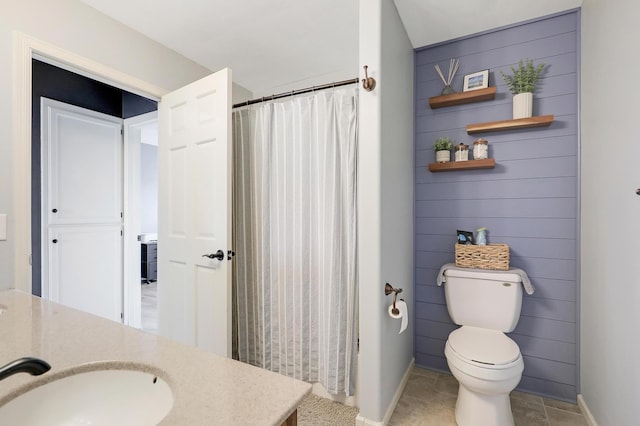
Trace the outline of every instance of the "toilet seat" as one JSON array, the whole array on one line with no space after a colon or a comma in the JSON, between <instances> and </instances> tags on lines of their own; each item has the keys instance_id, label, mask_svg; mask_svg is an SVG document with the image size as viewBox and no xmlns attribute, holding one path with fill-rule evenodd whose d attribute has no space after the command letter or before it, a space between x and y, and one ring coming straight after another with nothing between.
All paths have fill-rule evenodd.
<instances>
[{"instance_id":1,"label":"toilet seat","mask_svg":"<svg viewBox=\"0 0 640 426\"><path fill-rule=\"evenodd\" d=\"M511 339L499 331L491 330L468 326L463 326L450 334L445 346L445 353L448 363L463 373L482 380L495 381L506 380L520 375L524 369L524 363L518 345Z\"/></svg>"},{"instance_id":2,"label":"toilet seat","mask_svg":"<svg viewBox=\"0 0 640 426\"><path fill-rule=\"evenodd\" d=\"M519 346L515 342L500 331L468 326L463 326L449 334L448 342L452 350L461 358L465 361L481 367L494 369L507 368L521 357Z\"/></svg>"}]
</instances>

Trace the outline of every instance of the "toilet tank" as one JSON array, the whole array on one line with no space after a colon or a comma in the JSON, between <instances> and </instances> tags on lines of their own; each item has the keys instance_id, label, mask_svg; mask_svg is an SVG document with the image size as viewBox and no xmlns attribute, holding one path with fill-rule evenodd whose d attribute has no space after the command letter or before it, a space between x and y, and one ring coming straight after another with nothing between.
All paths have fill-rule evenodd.
<instances>
[{"instance_id":1,"label":"toilet tank","mask_svg":"<svg viewBox=\"0 0 640 426\"><path fill-rule=\"evenodd\" d=\"M446 280L444 285L446 302L449 314L454 323L508 332L512 331L518 323L522 304L522 290L521 278L518 274L509 272L466 270L462 268L450 268L445 271Z\"/></svg>"}]
</instances>

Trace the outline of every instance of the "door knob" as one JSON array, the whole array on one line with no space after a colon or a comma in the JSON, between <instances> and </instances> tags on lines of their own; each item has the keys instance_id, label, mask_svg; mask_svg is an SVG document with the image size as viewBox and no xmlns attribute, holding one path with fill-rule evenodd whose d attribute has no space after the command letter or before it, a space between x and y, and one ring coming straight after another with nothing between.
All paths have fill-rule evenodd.
<instances>
[{"instance_id":1,"label":"door knob","mask_svg":"<svg viewBox=\"0 0 640 426\"><path fill-rule=\"evenodd\" d=\"M224 260L225 255L223 251L219 249L216 253L206 254L202 255L202 257L206 257L212 259L216 259L220 261Z\"/></svg>"},{"instance_id":2,"label":"door knob","mask_svg":"<svg viewBox=\"0 0 640 426\"><path fill-rule=\"evenodd\" d=\"M52 242L52 243L56 243L59 241L57 239L53 239Z\"/></svg>"},{"instance_id":3,"label":"door knob","mask_svg":"<svg viewBox=\"0 0 640 426\"><path fill-rule=\"evenodd\" d=\"M636 191L636 194L639 195L640 195L640 189L639 187Z\"/></svg>"}]
</instances>

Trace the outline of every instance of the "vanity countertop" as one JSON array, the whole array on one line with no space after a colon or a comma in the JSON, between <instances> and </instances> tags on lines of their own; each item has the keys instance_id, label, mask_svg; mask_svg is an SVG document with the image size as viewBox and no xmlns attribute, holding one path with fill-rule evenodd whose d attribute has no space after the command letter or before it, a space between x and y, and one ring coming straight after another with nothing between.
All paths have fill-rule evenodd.
<instances>
[{"instance_id":1,"label":"vanity countertop","mask_svg":"<svg viewBox=\"0 0 640 426\"><path fill-rule=\"evenodd\" d=\"M128 363L147 364L163 372L162 377L170 384L174 398L173 408L161 424L166 425L281 425L296 409L311 388L309 384L207 352L26 294L16 290L0 291L0 308L7 308L0 315L0 365L25 356L34 356L46 361L53 367L48 374L59 372L78 365L103 361L118 361L125 369ZM25 374L17 374L0 381L0 398L43 376L35 377Z\"/></svg>"}]
</instances>

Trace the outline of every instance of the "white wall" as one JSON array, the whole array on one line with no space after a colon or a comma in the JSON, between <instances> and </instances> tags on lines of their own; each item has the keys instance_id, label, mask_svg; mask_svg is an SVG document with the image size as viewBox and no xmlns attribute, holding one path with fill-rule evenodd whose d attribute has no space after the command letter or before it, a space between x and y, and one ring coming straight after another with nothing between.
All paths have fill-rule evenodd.
<instances>
[{"instance_id":1,"label":"white wall","mask_svg":"<svg viewBox=\"0 0 640 426\"><path fill-rule=\"evenodd\" d=\"M402 298L410 305L409 319L413 319L414 285L414 164L414 102L414 55L412 46L393 2L387 0L382 2L382 59L381 84L382 88L381 123L382 127L381 148L381 246L381 277L383 282L389 281L393 286L403 288ZM394 321L385 315L382 325L382 401L389 401L393 397L408 366L412 362L414 353L414 332L413 321L402 335L398 335L398 321ZM382 308L389 304L391 298L387 296Z\"/></svg>"},{"instance_id":2,"label":"white wall","mask_svg":"<svg viewBox=\"0 0 640 426\"><path fill-rule=\"evenodd\" d=\"M268 98L271 95L290 92L294 90L302 89L310 87L323 85L334 82L353 79L358 77L358 68L349 67L343 69L337 70L333 72L299 79L286 84L272 87L254 92L254 98L264 97L263 96Z\"/></svg>"},{"instance_id":3,"label":"white wall","mask_svg":"<svg viewBox=\"0 0 640 426\"><path fill-rule=\"evenodd\" d=\"M413 308L413 181L414 165L413 124L413 50L392 0L360 0L360 64L369 66L369 74L377 79L377 88L372 92L360 91L359 140L359 230L360 334L359 421L370 424L383 421L388 413L401 384L402 379L413 358L413 324L411 319L408 330L398 336L399 322L388 317L387 308L393 297L384 295L384 283L405 289L401 296Z\"/></svg>"},{"instance_id":4,"label":"white wall","mask_svg":"<svg viewBox=\"0 0 640 426\"><path fill-rule=\"evenodd\" d=\"M142 143L140 146L140 205L141 219L140 221L141 233L147 233L158 234L158 149L157 144L150 144Z\"/></svg>"},{"instance_id":5,"label":"white wall","mask_svg":"<svg viewBox=\"0 0 640 426\"><path fill-rule=\"evenodd\" d=\"M165 89L174 89L210 73L210 71L116 22L76 0L24 0L19 2L8 0L0 0L0 75L4 77L0 81L0 213L9 213L8 241L0 241L0 289L11 288L22 283L14 283L14 240L16 236L13 193L14 160L13 129L16 115L12 105L12 87L14 75L13 39L15 30L75 53Z\"/></svg>"},{"instance_id":6,"label":"white wall","mask_svg":"<svg viewBox=\"0 0 640 426\"><path fill-rule=\"evenodd\" d=\"M253 99L254 96L252 92L240 85L233 83L232 92L232 104L236 104L245 101Z\"/></svg>"},{"instance_id":7,"label":"white wall","mask_svg":"<svg viewBox=\"0 0 640 426\"><path fill-rule=\"evenodd\" d=\"M580 362L581 394L599 425L625 426L638 424L640 395L640 338L640 279L638 275L640 226L640 197L634 193L640 186L640 145L637 126L639 109L637 105L638 89L635 85L635 74L640 68L640 51L632 45L638 33L637 18L640 14L640 4L634 0L584 0L582 11L581 116L581 218L581 331Z\"/></svg>"}]
</instances>

